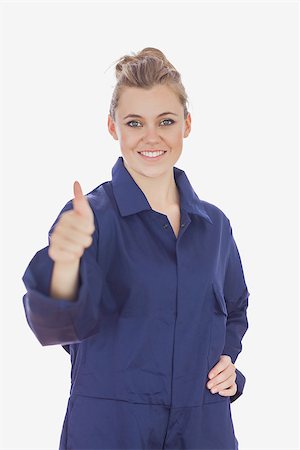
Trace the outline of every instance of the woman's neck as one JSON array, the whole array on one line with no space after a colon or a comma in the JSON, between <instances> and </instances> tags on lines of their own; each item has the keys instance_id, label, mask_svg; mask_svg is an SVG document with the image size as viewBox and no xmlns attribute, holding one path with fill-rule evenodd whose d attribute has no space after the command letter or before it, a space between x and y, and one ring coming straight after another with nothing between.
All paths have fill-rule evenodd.
<instances>
[{"instance_id":1,"label":"woman's neck","mask_svg":"<svg viewBox=\"0 0 300 450\"><path fill-rule=\"evenodd\" d=\"M173 206L180 204L180 198L179 191L175 182L173 168L168 172L165 173L158 177L150 177L144 176L127 166L124 160L124 165L134 180L143 192L152 208L153 209L161 211L164 211Z\"/></svg>"}]
</instances>

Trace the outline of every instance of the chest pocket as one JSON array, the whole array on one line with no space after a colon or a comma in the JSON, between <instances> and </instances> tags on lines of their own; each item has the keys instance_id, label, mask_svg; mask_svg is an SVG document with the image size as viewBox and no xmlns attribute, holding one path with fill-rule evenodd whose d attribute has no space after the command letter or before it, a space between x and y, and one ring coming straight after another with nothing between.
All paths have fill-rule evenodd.
<instances>
[{"instance_id":1,"label":"chest pocket","mask_svg":"<svg viewBox=\"0 0 300 450\"><path fill-rule=\"evenodd\" d=\"M228 313L222 287L218 281L214 281L211 286L210 297L210 305L209 309L211 317L210 318L211 327L210 332L210 339L207 357L207 375L211 369L217 364L223 352L225 344L226 332L226 328ZM212 394L205 384L204 403L210 403L220 401L227 401L231 397L226 397L216 393ZM206 384L209 379L207 376Z\"/></svg>"}]
</instances>

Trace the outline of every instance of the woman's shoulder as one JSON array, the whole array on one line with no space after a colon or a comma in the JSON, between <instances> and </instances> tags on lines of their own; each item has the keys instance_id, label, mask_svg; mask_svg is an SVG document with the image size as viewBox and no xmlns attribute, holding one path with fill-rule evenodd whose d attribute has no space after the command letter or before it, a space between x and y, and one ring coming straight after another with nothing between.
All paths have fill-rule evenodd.
<instances>
[{"instance_id":1,"label":"woman's shoulder","mask_svg":"<svg viewBox=\"0 0 300 450\"><path fill-rule=\"evenodd\" d=\"M94 211L107 211L111 205L111 199L109 193L109 187L110 181L105 181L99 185L86 194L85 195Z\"/></svg>"},{"instance_id":2,"label":"woman's shoulder","mask_svg":"<svg viewBox=\"0 0 300 450\"><path fill-rule=\"evenodd\" d=\"M227 213L225 213L224 209L214 203L210 202L206 200L201 200L203 206L209 216L215 224L225 224L230 225L230 221L227 215Z\"/></svg>"},{"instance_id":3,"label":"woman's shoulder","mask_svg":"<svg viewBox=\"0 0 300 450\"><path fill-rule=\"evenodd\" d=\"M117 210L117 206L112 192L111 181L105 181L97 186L85 195L88 200L91 207L98 222L102 227L109 228L118 217Z\"/></svg>"}]
</instances>

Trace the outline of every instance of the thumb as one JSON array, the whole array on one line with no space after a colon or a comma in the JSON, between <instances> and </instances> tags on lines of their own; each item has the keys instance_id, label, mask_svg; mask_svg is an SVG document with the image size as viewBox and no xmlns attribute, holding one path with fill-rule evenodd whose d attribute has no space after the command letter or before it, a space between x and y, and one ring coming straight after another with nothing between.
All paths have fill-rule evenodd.
<instances>
[{"instance_id":1,"label":"thumb","mask_svg":"<svg viewBox=\"0 0 300 450\"><path fill-rule=\"evenodd\" d=\"M74 196L73 203L73 207L76 212L83 216L86 216L90 215L90 207L88 201L85 196L84 196L79 182L75 181L73 185Z\"/></svg>"}]
</instances>

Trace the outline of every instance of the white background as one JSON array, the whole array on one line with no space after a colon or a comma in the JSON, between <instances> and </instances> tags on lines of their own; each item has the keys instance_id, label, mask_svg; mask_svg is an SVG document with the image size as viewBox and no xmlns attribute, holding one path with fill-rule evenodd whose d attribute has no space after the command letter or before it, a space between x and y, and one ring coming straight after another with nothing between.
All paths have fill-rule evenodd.
<instances>
[{"instance_id":1,"label":"white background","mask_svg":"<svg viewBox=\"0 0 300 450\"><path fill-rule=\"evenodd\" d=\"M297 116L298 98L298 1L270 2L118 2L2 2L3 86L3 144L2 167L4 232L3 237L3 292L1 304L3 355L1 359L3 421L2 444L4 450L57 450L70 387L70 357L61 346L41 346L26 322L22 301L25 289L21 278L30 260L38 250L48 245L48 230L67 201L73 198L73 181L79 180L85 194L111 177L111 168L121 154L117 143L107 131L107 116L114 85L114 60L148 46L160 48L179 71L189 97L188 107L192 117L192 132L184 142L183 153L176 166L184 170L199 197L216 205L229 217L241 256L250 296L248 312L249 328L243 340L243 350L235 364L247 377L244 393L232 406L233 419L240 450L293 450L297 448L299 377L297 278L298 260L298 192Z\"/></svg>"}]
</instances>

